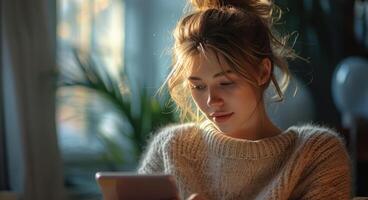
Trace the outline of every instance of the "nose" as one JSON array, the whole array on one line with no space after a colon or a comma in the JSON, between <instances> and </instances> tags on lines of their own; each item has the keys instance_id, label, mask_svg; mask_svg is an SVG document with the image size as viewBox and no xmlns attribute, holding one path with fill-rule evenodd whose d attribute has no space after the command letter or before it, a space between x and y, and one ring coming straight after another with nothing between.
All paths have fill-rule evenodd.
<instances>
[{"instance_id":1,"label":"nose","mask_svg":"<svg viewBox=\"0 0 368 200\"><path fill-rule=\"evenodd\" d=\"M212 90L210 89L208 94L207 103L208 107L220 107L224 104L224 100L223 99L217 92L212 89Z\"/></svg>"}]
</instances>

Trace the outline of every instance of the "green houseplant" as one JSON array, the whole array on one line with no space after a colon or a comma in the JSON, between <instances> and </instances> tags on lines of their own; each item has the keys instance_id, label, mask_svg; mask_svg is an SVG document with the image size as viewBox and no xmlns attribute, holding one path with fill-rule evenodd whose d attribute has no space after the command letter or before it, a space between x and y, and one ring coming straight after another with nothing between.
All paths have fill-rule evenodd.
<instances>
[{"instance_id":1,"label":"green houseplant","mask_svg":"<svg viewBox=\"0 0 368 200\"><path fill-rule=\"evenodd\" d=\"M104 162L110 163L110 170L125 169L131 169L135 167L145 147L147 140L155 130L166 124L177 121L176 113L172 112L168 105L167 97L160 101L145 90L140 91L138 101L132 98L127 81L123 76L113 77L104 66L97 65L94 58L90 55L83 55L75 50L74 54L78 69L61 71L58 86L59 89L77 90L82 91L86 94L83 98L84 106L69 100L76 97L72 95L61 95L58 103L73 107L77 114L85 115L84 120L88 131L96 136L105 147L106 151L103 157ZM124 152L124 144L118 143L115 138L111 137L101 132L98 127L104 122L104 110L113 114L115 118L112 123L114 124L115 131L121 135L127 145L131 148L129 152ZM139 108L138 112L133 110L133 105ZM75 120L73 117L67 120Z\"/></svg>"}]
</instances>

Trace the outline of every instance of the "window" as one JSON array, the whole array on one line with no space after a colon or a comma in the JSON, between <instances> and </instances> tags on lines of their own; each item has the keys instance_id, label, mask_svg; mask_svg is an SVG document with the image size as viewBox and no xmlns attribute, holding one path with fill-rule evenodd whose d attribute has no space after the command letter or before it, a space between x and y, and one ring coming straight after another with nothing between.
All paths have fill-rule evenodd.
<instances>
[{"instance_id":1,"label":"window","mask_svg":"<svg viewBox=\"0 0 368 200\"><path fill-rule=\"evenodd\" d=\"M166 72L170 65L170 56L164 52L172 45L171 31L180 16L184 5L178 1L120 0L92 0L88 1L58 0L59 19L58 24L58 59L61 74L57 97L58 113L58 133L61 150L64 158L65 182L72 194L73 199L98 199L100 194L94 179L95 172L106 170L134 170L144 147L148 137L155 129L164 124L176 120L177 116L173 113L168 111L164 100L153 98L152 94L160 85Z\"/></svg>"},{"instance_id":2,"label":"window","mask_svg":"<svg viewBox=\"0 0 368 200\"><path fill-rule=\"evenodd\" d=\"M69 189L72 198L81 199L85 198L92 199L99 198L98 188L94 180L94 173L99 170L114 170L119 159L107 150L105 143L112 140L101 140L102 137L115 138L119 136L115 130L119 130L118 115L106 99L101 96L97 88L93 91L94 86L84 82L86 73L83 69L84 64L89 66L93 59L95 70L103 70L108 77L118 81L123 61L124 26L123 5L122 0L91 0L87 1L63 0L58 0L58 23L57 27L58 47L57 51L58 63L61 72L60 81L62 86L57 89L57 114L59 142L64 161L65 184ZM77 84L82 82L86 83L86 87ZM88 59L82 62L82 57Z\"/></svg>"}]
</instances>

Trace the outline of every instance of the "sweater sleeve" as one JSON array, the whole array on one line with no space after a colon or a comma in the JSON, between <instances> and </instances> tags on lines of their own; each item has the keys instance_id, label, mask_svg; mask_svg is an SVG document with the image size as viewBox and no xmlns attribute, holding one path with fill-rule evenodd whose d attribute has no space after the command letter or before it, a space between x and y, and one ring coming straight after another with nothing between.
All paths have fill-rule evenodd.
<instances>
[{"instance_id":1,"label":"sweater sleeve","mask_svg":"<svg viewBox=\"0 0 368 200\"><path fill-rule=\"evenodd\" d=\"M149 174L162 173L164 170L164 165L163 158L164 154L163 147L166 142L168 133L169 132L167 128L160 130L156 135L154 135L148 143L147 147L144 153L142 154L139 166L137 172L140 174Z\"/></svg>"},{"instance_id":2,"label":"sweater sleeve","mask_svg":"<svg viewBox=\"0 0 368 200\"><path fill-rule=\"evenodd\" d=\"M315 140L314 146L311 150L313 161L310 166L305 181L305 188L300 199L306 200L329 199L333 200L338 199L352 199L352 191L351 162L348 153L347 153L343 139L335 133L331 134L328 134Z\"/></svg>"}]
</instances>

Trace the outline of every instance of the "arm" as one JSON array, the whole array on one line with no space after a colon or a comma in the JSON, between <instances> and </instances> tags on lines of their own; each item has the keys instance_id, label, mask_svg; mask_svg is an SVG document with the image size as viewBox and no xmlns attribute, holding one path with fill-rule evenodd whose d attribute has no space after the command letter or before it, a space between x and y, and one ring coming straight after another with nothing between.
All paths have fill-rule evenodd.
<instances>
[{"instance_id":1,"label":"arm","mask_svg":"<svg viewBox=\"0 0 368 200\"><path fill-rule=\"evenodd\" d=\"M149 174L160 173L164 171L163 156L163 146L166 133L165 129L164 129L154 136L152 138L148 143L147 147L145 151L142 155L138 168L137 172L140 174Z\"/></svg>"},{"instance_id":2,"label":"arm","mask_svg":"<svg viewBox=\"0 0 368 200\"><path fill-rule=\"evenodd\" d=\"M351 175L351 164L350 159L344 144L339 136L333 135L334 136L329 136L322 141L318 141L318 146L313 153L314 160L310 167L310 171L305 180L305 189L300 199L306 200L329 199L333 200L338 199L351 199L352 180Z\"/></svg>"}]
</instances>

